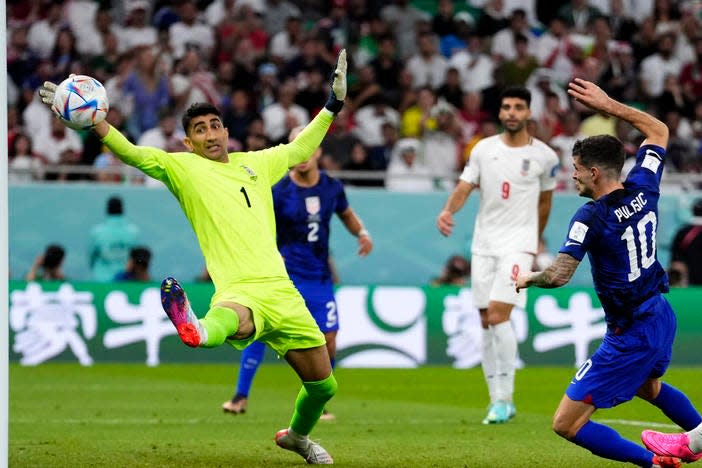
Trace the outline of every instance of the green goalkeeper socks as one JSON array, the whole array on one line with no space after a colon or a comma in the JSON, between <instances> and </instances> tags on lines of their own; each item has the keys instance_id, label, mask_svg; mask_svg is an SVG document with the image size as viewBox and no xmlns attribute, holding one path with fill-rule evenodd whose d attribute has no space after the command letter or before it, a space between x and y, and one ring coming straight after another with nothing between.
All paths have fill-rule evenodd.
<instances>
[{"instance_id":1,"label":"green goalkeeper socks","mask_svg":"<svg viewBox=\"0 0 702 468\"><path fill-rule=\"evenodd\" d=\"M339 387L333 373L324 380L311 382L303 382L303 385L299 392L295 405L295 410L289 427L296 433L305 436L309 435L319 419L327 402L333 397Z\"/></svg>"},{"instance_id":2,"label":"green goalkeeper socks","mask_svg":"<svg viewBox=\"0 0 702 468\"><path fill-rule=\"evenodd\" d=\"M232 309L226 307L214 306L208 312L204 318L200 320L200 324L205 328L207 340L199 346L208 348L218 346L223 344L228 336L235 334L239 326L239 318L236 312Z\"/></svg>"}]
</instances>

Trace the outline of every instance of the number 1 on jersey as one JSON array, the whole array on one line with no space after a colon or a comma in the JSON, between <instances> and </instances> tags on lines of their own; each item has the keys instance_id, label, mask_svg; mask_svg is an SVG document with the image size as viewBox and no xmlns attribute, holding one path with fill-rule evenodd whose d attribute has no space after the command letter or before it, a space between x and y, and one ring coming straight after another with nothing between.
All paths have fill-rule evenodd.
<instances>
[{"instance_id":1,"label":"number 1 on jersey","mask_svg":"<svg viewBox=\"0 0 702 468\"><path fill-rule=\"evenodd\" d=\"M241 187L240 192L243 194L246 201L248 207L251 208L251 204L247 193L245 187Z\"/></svg>"}]
</instances>

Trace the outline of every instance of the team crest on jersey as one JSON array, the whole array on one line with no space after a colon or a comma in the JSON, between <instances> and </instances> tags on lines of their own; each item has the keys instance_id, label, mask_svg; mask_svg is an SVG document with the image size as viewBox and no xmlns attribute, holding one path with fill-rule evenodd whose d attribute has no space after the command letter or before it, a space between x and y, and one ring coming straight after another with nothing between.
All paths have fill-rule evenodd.
<instances>
[{"instance_id":1,"label":"team crest on jersey","mask_svg":"<svg viewBox=\"0 0 702 468\"><path fill-rule=\"evenodd\" d=\"M249 175L252 181L256 181L258 176L256 174L252 169L244 165L239 166L244 169Z\"/></svg>"},{"instance_id":2,"label":"team crest on jersey","mask_svg":"<svg viewBox=\"0 0 702 468\"><path fill-rule=\"evenodd\" d=\"M305 204L306 210L310 215L314 215L319 213L321 209L321 204L319 196L314 196L310 197L305 197Z\"/></svg>"},{"instance_id":3,"label":"team crest on jersey","mask_svg":"<svg viewBox=\"0 0 702 468\"><path fill-rule=\"evenodd\" d=\"M522 162L521 170L521 174L522 176L526 176L528 173L530 166L530 160L528 159L523 159Z\"/></svg>"}]
</instances>

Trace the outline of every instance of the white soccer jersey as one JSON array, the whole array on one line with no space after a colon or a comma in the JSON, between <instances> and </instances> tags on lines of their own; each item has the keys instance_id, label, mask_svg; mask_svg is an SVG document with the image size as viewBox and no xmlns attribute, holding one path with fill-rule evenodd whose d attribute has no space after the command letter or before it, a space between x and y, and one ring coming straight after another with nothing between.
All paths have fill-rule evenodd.
<instances>
[{"instance_id":1,"label":"white soccer jersey","mask_svg":"<svg viewBox=\"0 0 702 468\"><path fill-rule=\"evenodd\" d=\"M472 150L469 161L460 177L463 181L476 185L480 195L480 205L474 228L472 247L472 254L501 256L508 253L519 252L536 253L538 242L538 202L541 192L555 189L559 161L556 153L542 141L533 138L528 145L520 147L509 147L503 142L501 134L480 140Z\"/></svg>"}]
</instances>

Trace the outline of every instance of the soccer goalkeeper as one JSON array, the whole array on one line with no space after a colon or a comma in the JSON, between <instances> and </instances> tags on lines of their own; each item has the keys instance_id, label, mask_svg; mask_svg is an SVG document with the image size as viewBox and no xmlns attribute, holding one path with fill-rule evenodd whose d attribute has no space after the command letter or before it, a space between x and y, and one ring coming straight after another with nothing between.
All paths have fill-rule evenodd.
<instances>
[{"instance_id":1,"label":"soccer goalkeeper","mask_svg":"<svg viewBox=\"0 0 702 468\"><path fill-rule=\"evenodd\" d=\"M321 142L337 113L341 110L346 94L346 53L343 49L338 57L330 94L325 106L291 143L259 151L227 153L228 130L223 126L219 110L209 103L193 104L183 116L184 142L191 153L168 153L158 148L134 146L117 130L104 121L92 128L111 151L124 162L163 182L178 200L197 237L215 288L208 313L200 320L190 307L185 291L174 278L166 278L161 285L162 305L184 344L193 347L216 347L226 342L240 350L256 340L266 343L289 363L302 380L289 428L278 431L274 439L280 447L298 453L310 464L333 464L332 458L325 449L308 437L327 403L336 393L337 384L331 368L324 337L289 278L276 245L276 231L271 187L294 166L309 159ZM54 98L55 84L46 81L40 90L41 101L50 106Z\"/></svg>"}]
</instances>

